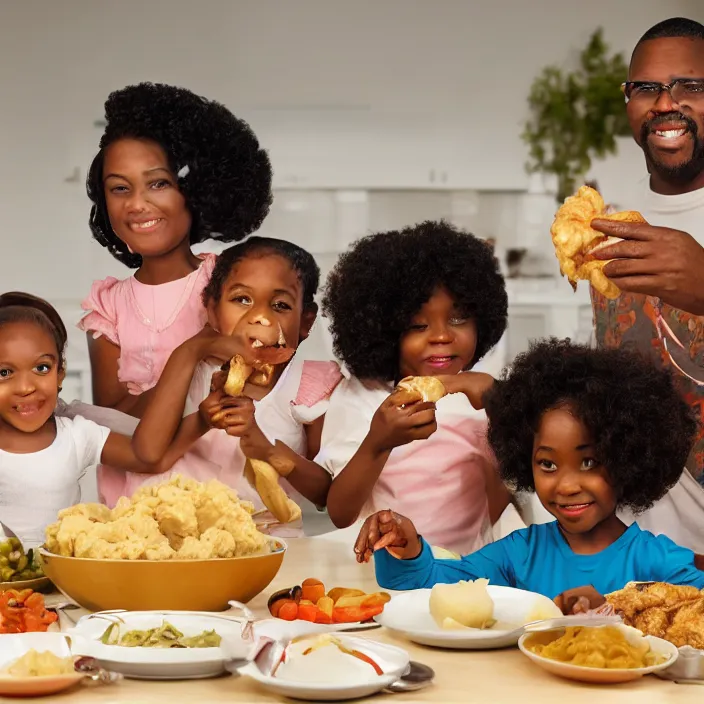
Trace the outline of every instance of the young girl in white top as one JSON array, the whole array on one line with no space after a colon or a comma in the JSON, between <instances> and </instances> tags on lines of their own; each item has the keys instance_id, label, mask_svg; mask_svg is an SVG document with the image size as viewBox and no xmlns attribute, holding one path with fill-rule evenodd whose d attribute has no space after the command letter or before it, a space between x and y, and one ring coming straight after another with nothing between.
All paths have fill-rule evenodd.
<instances>
[{"instance_id":1,"label":"young girl in white top","mask_svg":"<svg viewBox=\"0 0 704 704\"><path fill-rule=\"evenodd\" d=\"M212 429L171 470L204 481L215 477L234 488L240 496L252 501L263 512L262 500L244 477L245 458L267 461L282 475L281 486L295 502L302 496L317 506L324 506L332 477L312 460L318 450L329 395L342 377L335 362L305 362L295 354L288 363L279 364L267 387L246 384L243 397L228 397L223 390L224 375L219 368L238 351L245 357L256 353L260 358L268 351L252 344L256 340L270 346L271 330L280 330L288 348L294 350L307 338L318 311L314 300L320 272L312 256L297 245L281 240L253 237L226 250L220 256L204 295L210 326L173 352L133 438L137 455L148 462L159 462L180 427L201 404L203 416ZM270 526L270 533L287 537L303 535L300 520L281 526L267 513L259 520ZM216 418L224 410L225 418Z\"/></svg>"},{"instance_id":2,"label":"young girl in white top","mask_svg":"<svg viewBox=\"0 0 704 704\"><path fill-rule=\"evenodd\" d=\"M156 463L144 463L137 459L131 447L131 440L80 416L73 418L56 418L54 413L65 372L64 350L66 342L66 331L59 315L48 302L24 293L7 293L0 296L0 516L5 524L17 534L25 547L34 547L43 543L45 526L56 520L57 512L80 501L79 481L88 469L102 461L135 472L154 474L165 471L203 431L199 424L192 422L184 423L168 453Z\"/></svg>"},{"instance_id":3,"label":"young girl in white top","mask_svg":"<svg viewBox=\"0 0 704 704\"><path fill-rule=\"evenodd\" d=\"M507 505L510 497L499 479L497 466L486 442L486 415L473 409L470 399L478 403L482 389L492 378L478 373L459 373L470 368L499 341L507 325L507 299L504 281L490 247L484 242L443 222L427 222L402 230L364 237L342 256L328 278L323 306L330 323L336 353L345 365L345 379L333 393L323 429L322 448L317 461L334 476L327 503L329 516L340 529L380 509L407 510L423 528L433 545L466 554L492 541L491 529ZM401 404L393 388L405 376L439 376L449 394L436 403Z\"/></svg>"},{"instance_id":4,"label":"young girl in white top","mask_svg":"<svg viewBox=\"0 0 704 704\"><path fill-rule=\"evenodd\" d=\"M112 277L96 281L82 305L87 313L78 326L88 334L95 406L74 403L65 413L82 414L121 433L132 434L172 350L204 328L207 316L200 297L215 265L215 255L196 256L191 246L209 239L230 242L240 240L260 226L271 204L271 165L250 127L219 103L205 99L185 89L168 85L138 84L111 93L105 105L106 128L89 172L87 187L92 206L89 224L94 238L125 266L135 270L134 275L120 280ZM123 472L101 467L97 475L100 498L111 507L126 492Z\"/></svg>"}]
</instances>

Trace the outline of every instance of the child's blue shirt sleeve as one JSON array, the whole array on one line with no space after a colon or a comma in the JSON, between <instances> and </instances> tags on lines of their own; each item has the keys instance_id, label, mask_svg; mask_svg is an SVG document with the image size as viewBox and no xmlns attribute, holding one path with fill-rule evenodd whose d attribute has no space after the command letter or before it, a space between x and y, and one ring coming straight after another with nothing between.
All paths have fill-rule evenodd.
<instances>
[{"instance_id":1,"label":"child's blue shirt sleeve","mask_svg":"<svg viewBox=\"0 0 704 704\"><path fill-rule=\"evenodd\" d=\"M641 558L649 563L647 572L653 575L650 581L659 581L677 585L686 585L693 586L699 589L704 589L704 572L696 568L694 561L694 553L689 549L679 546L666 536L662 535L654 536L648 532L642 531L644 548L639 551Z\"/></svg>"},{"instance_id":2,"label":"child's blue shirt sleeve","mask_svg":"<svg viewBox=\"0 0 704 704\"><path fill-rule=\"evenodd\" d=\"M504 539L488 545L476 552L463 557L459 560L435 559L431 548L425 540L421 538L422 546L421 552L416 558L408 560L399 560L384 550L375 553L374 557L377 583L383 588L398 590L429 588L439 583L455 583L462 580L472 580L485 577L494 586L513 586L515 582L513 567L514 561L520 560L520 540L512 539L513 534Z\"/></svg>"}]
</instances>

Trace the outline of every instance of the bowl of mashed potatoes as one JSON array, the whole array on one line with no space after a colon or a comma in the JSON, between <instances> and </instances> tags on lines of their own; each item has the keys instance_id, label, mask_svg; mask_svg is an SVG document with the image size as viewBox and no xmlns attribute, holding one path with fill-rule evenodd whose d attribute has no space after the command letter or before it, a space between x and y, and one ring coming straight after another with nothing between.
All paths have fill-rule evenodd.
<instances>
[{"instance_id":1,"label":"bowl of mashed potatoes","mask_svg":"<svg viewBox=\"0 0 704 704\"><path fill-rule=\"evenodd\" d=\"M598 684L610 684L628 682L670 667L678 659L677 647L662 639L643 635L639 630L620 624L596 627L574 627L525 634L519 640L519 650L536 664L550 673L573 680Z\"/></svg>"},{"instance_id":2,"label":"bowl of mashed potatoes","mask_svg":"<svg viewBox=\"0 0 704 704\"><path fill-rule=\"evenodd\" d=\"M229 600L247 602L266 588L280 569L286 549L285 542L260 533L253 519L254 506L238 498L236 492L216 480L204 483L175 476L165 482L140 488L131 498L122 497L113 510L101 504L80 504L61 511L56 522L47 528L45 544L39 553L44 572L62 593L89 611L120 609L136 611L158 609L196 611L217 611L227 609Z\"/></svg>"}]
</instances>

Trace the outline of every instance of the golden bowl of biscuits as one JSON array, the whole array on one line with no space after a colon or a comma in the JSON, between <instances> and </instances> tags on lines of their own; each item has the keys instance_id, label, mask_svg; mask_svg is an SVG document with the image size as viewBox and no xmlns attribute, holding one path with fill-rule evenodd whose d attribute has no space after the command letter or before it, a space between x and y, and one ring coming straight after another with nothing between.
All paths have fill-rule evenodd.
<instances>
[{"instance_id":1,"label":"golden bowl of biscuits","mask_svg":"<svg viewBox=\"0 0 704 704\"><path fill-rule=\"evenodd\" d=\"M84 608L93 611L113 609L215 611L227 609L229 600L247 602L266 588L279 571L286 549L285 543L259 532L253 518L254 506L238 498L236 492L216 480L200 483L177 475L162 483L142 487L130 498L122 497L113 510L101 504L80 504L61 511L56 522L47 528L45 544L39 554L45 573L61 592Z\"/></svg>"}]
</instances>

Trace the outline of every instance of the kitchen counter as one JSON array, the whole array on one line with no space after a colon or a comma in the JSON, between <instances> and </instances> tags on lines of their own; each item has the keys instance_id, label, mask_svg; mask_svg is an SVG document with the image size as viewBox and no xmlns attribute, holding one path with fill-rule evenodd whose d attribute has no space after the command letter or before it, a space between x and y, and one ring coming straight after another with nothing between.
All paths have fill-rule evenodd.
<instances>
[{"instance_id":1,"label":"kitchen counter","mask_svg":"<svg viewBox=\"0 0 704 704\"><path fill-rule=\"evenodd\" d=\"M693 704L701 699L701 691L695 686L683 686L651 676L623 685L587 685L560 679L539 669L516 649L493 651L447 651L422 647L393 637L382 629L364 633L367 637L405 647L412 659L430 665L436 672L435 684L427 689L408 694L378 695L370 699L400 704L407 702L490 702L494 704L532 702L543 704L592 704L596 698L602 704L643 704L652 700L664 704ZM191 703L242 702L272 702L283 701L244 677L225 676L217 679L172 682L154 682L127 680L108 686L83 686L52 698L52 702L69 701L78 704L173 704L174 700ZM353 557L349 533L334 536L292 540L279 575L265 592L249 604L262 617L266 612L266 598L272 591L293 585L308 577L317 577L330 586L357 587L369 592L377 590L372 565L358 565Z\"/></svg>"}]
</instances>

